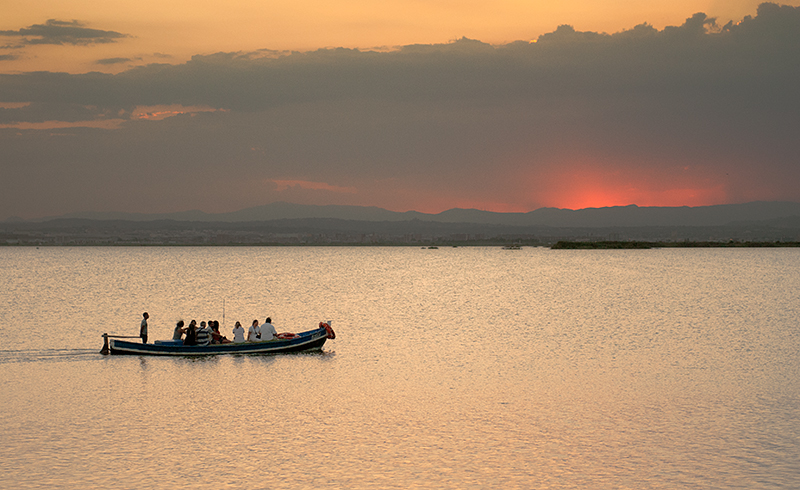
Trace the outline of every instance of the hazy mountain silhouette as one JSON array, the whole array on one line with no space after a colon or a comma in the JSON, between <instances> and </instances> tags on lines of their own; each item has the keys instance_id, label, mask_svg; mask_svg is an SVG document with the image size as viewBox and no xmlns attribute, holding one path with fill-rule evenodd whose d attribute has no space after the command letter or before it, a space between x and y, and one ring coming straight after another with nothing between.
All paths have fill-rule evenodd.
<instances>
[{"instance_id":1,"label":"hazy mountain silhouette","mask_svg":"<svg viewBox=\"0 0 800 490\"><path fill-rule=\"evenodd\" d=\"M536 226L593 228L659 226L722 226L737 223L762 222L800 217L800 203L786 202L757 202L738 204L691 207L642 207L634 205L573 210L552 208L542 208L525 213L498 213L473 209L452 209L436 214L423 213L414 211L396 212L376 207L346 206L332 205L320 206L278 202L228 213L207 213L195 210L182 212L157 214L85 212L68 214L35 221L46 221L54 219L75 219L145 221L163 220L228 223L321 218L356 221L387 222L417 221L447 223L468 223L528 227Z\"/></svg>"}]
</instances>

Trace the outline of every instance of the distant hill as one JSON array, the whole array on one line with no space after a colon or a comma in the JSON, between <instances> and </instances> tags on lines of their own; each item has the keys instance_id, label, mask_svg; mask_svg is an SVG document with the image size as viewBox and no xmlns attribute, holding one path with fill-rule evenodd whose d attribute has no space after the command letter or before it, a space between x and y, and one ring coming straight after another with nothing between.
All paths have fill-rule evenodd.
<instances>
[{"instance_id":1,"label":"distant hill","mask_svg":"<svg viewBox=\"0 0 800 490\"><path fill-rule=\"evenodd\" d=\"M35 221L49 221L55 219L82 219L101 220L150 221L163 220L228 223L243 222L268 221L287 219L329 218L362 221L405 221L415 219L420 219L424 216L437 216L412 211L404 213L393 212L377 207L345 206L331 205L324 206L297 204L282 202L277 202L265 205L227 213L207 213L197 210L172 213L145 214L139 213L109 212L80 212L45 218Z\"/></svg>"},{"instance_id":2,"label":"distant hill","mask_svg":"<svg viewBox=\"0 0 800 490\"><path fill-rule=\"evenodd\" d=\"M174 213L153 214L88 212L68 214L35 221L41 222L56 219L77 219L143 221L170 220L179 221L228 223L304 219L332 219L375 222L390 222L415 221L446 223L467 223L525 227L542 227L594 228L655 226L664 227L687 226L703 227L785 220L800 217L800 203L786 202L757 202L738 204L691 207L641 207L634 205L573 210L552 208L542 208L526 213L498 213L473 209L452 209L436 214L430 214L413 211L395 212L376 207L344 206L332 205L320 206L279 202L228 213L207 213L196 210Z\"/></svg>"}]
</instances>

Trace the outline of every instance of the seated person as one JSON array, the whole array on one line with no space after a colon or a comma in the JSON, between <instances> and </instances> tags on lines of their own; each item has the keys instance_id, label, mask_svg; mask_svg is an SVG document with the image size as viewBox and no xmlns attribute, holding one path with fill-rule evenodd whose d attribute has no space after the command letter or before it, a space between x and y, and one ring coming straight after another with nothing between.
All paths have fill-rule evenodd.
<instances>
[{"instance_id":1,"label":"seated person","mask_svg":"<svg viewBox=\"0 0 800 490\"><path fill-rule=\"evenodd\" d=\"M196 345L201 346L208 346L211 342L211 329L207 326L204 320L200 325L200 327L196 333Z\"/></svg>"},{"instance_id":2,"label":"seated person","mask_svg":"<svg viewBox=\"0 0 800 490\"><path fill-rule=\"evenodd\" d=\"M233 343L245 343L245 336L244 329L239 321L237 321L232 331L234 338Z\"/></svg>"},{"instance_id":3,"label":"seated person","mask_svg":"<svg viewBox=\"0 0 800 490\"><path fill-rule=\"evenodd\" d=\"M183 335L187 332L188 328L189 327L184 327L184 322L185 321L182 320L178 321L174 330L172 339L175 340L182 340Z\"/></svg>"},{"instance_id":4,"label":"seated person","mask_svg":"<svg viewBox=\"0 0 800 490\"><path fill-rule=\"evenodd\" d=\"M277 335L277 333L274 327L271 323L271 318L267 316L265 323L260 326L261 337L261 341L267 341L275 339Z\"/></svg>"},{"instance_id":5,"label":"seated person","mask_svg":"<svg viewBox=\"0 0 800 490\"><path fill-rule=\"evenodd\" d=\"M196 345L196 337L197 331L196 320L192 320L186 330L186 335L183 341L184 345L192 346L190 345Z\"/></svg>"},{"instance_id":6,"label":"seated person","mask_svg":"<svg viewBox=\"0 0 800 490\"><path fill-rule=\"evenodd\" d=\"M212 338L212 344L219 344L230 343L231 341L225 337L220 334L219 327L219 321L210 322L212 333L211 332Z\"/></svg>"},{"instance_id":7,"label":"seated person","mask_svg":"<svg viewBox=\"0 0 800 490\"><path fill-rule=\"evenodd\" d=\"M260 341L260 337L261 335L258 320L253 320L253 324L249 327L247 335L247 342L256 342Z\"/></svg>"}]
</instances>

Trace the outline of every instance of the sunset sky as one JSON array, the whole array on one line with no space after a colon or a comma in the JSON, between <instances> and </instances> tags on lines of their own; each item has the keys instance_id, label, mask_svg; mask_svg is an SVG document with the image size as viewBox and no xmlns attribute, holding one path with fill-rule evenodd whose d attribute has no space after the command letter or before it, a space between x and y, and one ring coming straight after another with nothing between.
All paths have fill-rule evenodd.
<instances>
[{"instance_id":1,"label":"sunset sky","mask_svg":"<svg viewBox=\"0 0 800 490\"><path fill-rule=\"evenodd\" d=\"M693 206L769 200L800 201L800 0L768 4L745 0L613 0L375 1L354 0L234 1L0 0L0 220L12 217L33 218L82 211L170 212L197 209L207 212L225 212L275 202L377 206L396 211L438 212L457 207L521 213L542 207L579 208L634 204L642 206Z\"/></svg>"}]
</instances>

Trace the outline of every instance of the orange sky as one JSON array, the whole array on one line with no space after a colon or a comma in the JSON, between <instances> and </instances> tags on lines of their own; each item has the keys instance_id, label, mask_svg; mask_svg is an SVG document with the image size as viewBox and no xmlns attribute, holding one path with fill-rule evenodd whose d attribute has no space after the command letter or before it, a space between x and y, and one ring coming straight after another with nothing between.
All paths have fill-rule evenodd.
<instances>
[{"instance_id":1,"label":"orange sky","mask_svg":"<svg viewBox=\"0 0 800 490\"><path fill-rule=\"evenodd\" d=\"M197 54L265 49L282 50L310 50L323 47L382 48L419 43L441 43L466 36L496 45L522 39L533 39L556 28L559 24L571 24L578 30L616 32L647 21L658 29L668 25L679 25L691 14L702 11L724 22L755 13L759 0L577 0L382 0L342 0L335 2L320 0L265 1L261 0L169 0L125 0L3 0L0 30L14 31L53 19L65 21L77 20L89 28L118 32L130 36L113 43L89 46L65 46L37 45L0 52L17 56L16 60L0 60L0 73L40 70L84 73L90 71L119 72L132 66L150 63L180 63ZM130 62L100 65L97 60L126 57ZM788 0L781 3L797 5L800 1Z\"/></svg>"}]
</instances>

